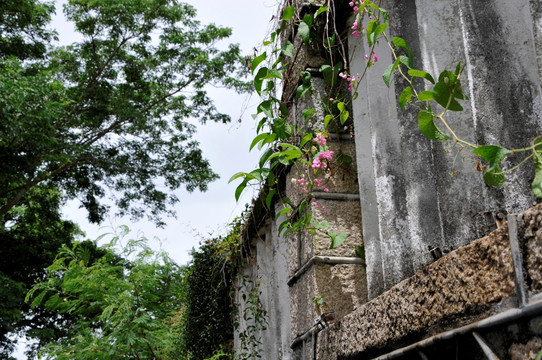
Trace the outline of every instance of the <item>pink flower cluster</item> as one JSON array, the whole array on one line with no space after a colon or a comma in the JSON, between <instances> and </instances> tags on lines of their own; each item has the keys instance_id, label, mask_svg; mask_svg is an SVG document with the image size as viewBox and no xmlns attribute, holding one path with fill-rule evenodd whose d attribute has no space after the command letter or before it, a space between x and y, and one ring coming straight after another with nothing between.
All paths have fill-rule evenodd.
<instances>
[{"instance_id":1,"label":"pink flower cluster","mask_svg":"<svg viewBox=\"0 0 542 360\"><path fill-rule=\"evenodd\" d=\"M320 133L316 135L316 137L312 140L317 143L319 144L317 145L324 146L326 144L326 140L324 136Z\"/></svg>"},{"instance_id":2,"label":"pink flower cluster","mask_svg":"<svg viewBox=\"0 0 542 360\"><path fill-rule=\"evenodd\" d=\"M376 55L374 51L372 51L370 56L366 54L365 55L365 59L367 60L372 59L369 61L373 61L371 62L376 63L378 60L378 55Z\"/></svg>"},{"instance_id":3,"label":"pink flower cluster","mask_svg":"<svg viewBox=\"0 0 542 360\"><path fill-rule=\"evenodd\" d=\"M356 81L361 79L361 77L358 72L356 75L357 76L350 76L346 73L341 72L340 74L339 72L339 77L343 78L344 79L349 82L349 86L347 90L352 91L353 85L354 85Z\"/></svg>"},{"instance_id":4,"label":"pink flower cluster","mask_svg":"<svg viewBox=\"0 0 542 360\"><path fill-rule=\"evenodd\" d=\"M359 1L351 1L350 3L349 1L349 6L353 7L354 12L358 12L359 9L358 4L359 6Z\"/></svg>"},{"instance_id":5,"label":"pink flower cluster","mask_svg":"<svg viewBox=\"0 0 542 360\"><path fill-rule=\"evenodd\" d=\"M310 183L303 178L299 178L301 179L297 179L297 183L302 191L305 193L308 193L308 189L307 188L309 184Z\"/></svg>"},{"instance_id":6,"label":"pink flower cluster","mask_svg":"<svg viewBox=\"0 0 542 360\"><path fill-rule=\"evenodd\" d=\"M324 205L320 205L320 203L314 198L312 198L312 202L314 203L316 208L320 208L322 210L323 214L327 214L327 211L325 206Z\"/></svg>"},{"instance_id":7,"label":"pink flower cluster","mask_svg":"<svg viewBox=\"0 0 542 360\"><path fill-rule=\"evenodd\" d=\"M334 152L330 150L325 150L319 154L317 158L314 159L312 165L312 169L319 169L317 168L325 169L325 165L322 161L323 159L332 160Z\"/></svg>"},{"instance_id":8,"label":"pink flower cluster","mask_svg":"<svg viewBox=\"0 0 542 360\"><path fill-rule=\"evenodd\" d=\"M309 192L310 185L314 184L315 186L316 184L317 188L322 188L324 185L324 179L315 178L312 182L308 181L304 178L299 178L301 179L292 179L292 182L298 184L300 190L304 193L308 194ZM324 187L323 191L325 192L329 192L328 188Z\"/></svg>"},{"instance_id":9,"label":"pink flower cluster","mask_svg":"<svg viewBox=\"0 0 542 360\"><path fill-rule=\"evenodd\" d=\"M357 17L353 24L351 28L353 30L351 34L355 36L355 38L359 38L360 34L364 29L360 24L358 21L360 17ZM353 9L354 13L358 13L359 9L359 1L353 1L349 2L349 4Z\"/></svg>"}]
</instances>

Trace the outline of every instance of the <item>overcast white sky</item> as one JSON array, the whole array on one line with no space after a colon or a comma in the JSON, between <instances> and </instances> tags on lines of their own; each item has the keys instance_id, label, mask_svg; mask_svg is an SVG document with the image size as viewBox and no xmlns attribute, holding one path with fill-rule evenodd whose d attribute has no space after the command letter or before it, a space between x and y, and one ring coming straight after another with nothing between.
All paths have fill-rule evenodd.
<instances>
[{"instance_id":1,"label":"overcast white sky","mask_svg":"<svg viewBox=\"0 0 542 360\"><path fill-rule=\"evenodd\" d=\"M231 176L240 171L251 171L257 163L258 153L248 153L249 146L255 135L255 124L251 117L258 102L257 96L238 95L234 92L211 88L209 92L219 110L230 115L233 122L226 125L210 123L199 127L196 137L200 143L205 157L209 160L214 171L220 175L221 179L210 184L208 191L204 193L196 192L189 194L184 191L178 193L181 202L176 205L177 218L166 218L167 225L166 229L158 229L151 223L144 221L132 224L128 218L112 218L100 226L91 225L85 220L86 213L78 208L79 202L70 202L65 212L66 217L78 223L89 239L95 239L101 234L109 232L120 225L127 225L135 232L141 231L148 238L158 238L162 243L162 247L175 260L182 265L190 259L189 253L192 248L197 246L201 239L222 234L227 225L244 209L245 204L251 201L253 193L248 189L237 205L234 198L234 191L239 182L227 183ZM199 20L203 23L212 23L233 28L233 33L228 42L240 44L244 54L253 54L253 47L258 47L266 37L272 16L276 13L277 0L185 0L197 8ZM57 0L57 17L52 24L58 31L62 43L70 43L75 40L71 26L65 22L59 9L64 0ZM155 247L159 247L159 241L154 241Z\"/></svg>"}]
</instances>

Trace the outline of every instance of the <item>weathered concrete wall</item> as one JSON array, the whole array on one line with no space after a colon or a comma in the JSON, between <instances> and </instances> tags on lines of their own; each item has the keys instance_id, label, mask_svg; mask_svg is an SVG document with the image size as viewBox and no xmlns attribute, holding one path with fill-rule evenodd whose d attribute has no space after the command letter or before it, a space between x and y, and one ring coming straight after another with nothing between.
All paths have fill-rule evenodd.
<instances>
[{"instance_id":1,"label":"weathered concrete wall","mask_svg":"<svg viewBox=\"0 0 542 360\"><path fill-rule=\"evenodd\" d=\"M391 60L391 54L384 43L375 50L381 59L368 73L354 107L358 169L366 248L369 295L372 299L432 260L427 247L457 248L484 234L492 220L487 214L496 212L513 213L532 206L537 201L529 190L534 168L529 165L507 175L508 181L502 188L488 187L475 169L477 160L470 150L434 142L424 138L417 128L417 113L413 107L402 113L395 100L406 85L398 76L388 90L380 77ZM447 112L447 117L459 137L476 144L497 144L510 148L527 147L536 135L542 133L540 77L537 61L540 57L540 10L538 4L529 4L529 0L507 1L502 0L480 1L387 0L384 6L390 10L392 35L405 38L413 50L416 67L436 75L445 69L453 69L460 60L465 66L462 80L464 90L471 100L462 102L464 112ZM350 44L353 59L351 73L360 72L365 51L363 41L351 37ZM504 167L509 168L518 163L520 159L512 157L504 162Z\"/></svg>"},{"instance_id":2,"label":"weathered concrete wall","mask_svg":"<svg viewBox=\"0 0 542 360\"><path fill-rule=\"evenodd\" d=\"M366 359L374 356L415 358L478 359L481 341L490 343L500 358L521 358L536 353L539 342L535 328L542 320L542 205L525 212L519 226L520 253L512 251L506 226L490 233L496 226L493 214L521 212L536 203L529 184L534 174L531 163L508 176L508 182L501 188L487 187L469 149L430 141L421 134L417 126L417 110L410 106L402 113L396 100L406 84L397 76L388 89L382 80L382 73L393 60L387 45L380 43L375 49L380 59L369 71L351 108L356 141L343 134L330 134L328 141L332 151L345 153L355 159L352 166L319 173L318 177L326 179L329 192L315 191L310 205L315 221L329 221L334 232L346 231L348 240L338 249L329 249L330 239L324 232L291 234L282 239L276 232L277 223L270 223L264 238L255 239L256 261L250 271L262 281L262 303L269 313L271 332L263 337L264 359ZM497 144L510 148L529 146L534 136L542 133L542 6L538 0L462 0L444 1L422 0L384 0L382 6L390 10L390 35L404 37L414 52L414 67L437 74L444 69L454 69L459 60L466 66L461 81L470 100L461 102L465 111L446 114L458 136L477 144ZM288 121L300 131L323 128L321 99L327 97L326 85L316 69L323 63L317 48L305 48L294 30L282 34L294 44L297 55L283 88L283 100L290 108ZM349 73L362 73L366 51L363 37L349 37L347 46L351 60ZM313 321L320 313L312 300L320 295L328 304L322 311L333 311L336 318L332 328L317 331ZM291 180L310 175L293 167L286 176L285 193L295 205L305 196ZM293 96L303 70L312 72L313 92L298 100ZM298 20L310 6L303 0L287 0L285 6L295 6ZM512 323L500 323L498 329L487 324L511 313L519 315ZM452 251L436 262L428 248ZM302 111L314 107L316 116L307 123L303 121ZM364 246L365 260L356 257L355 246ZM520 159L513 157L503 163L505 168L513 167ZM346 0L334 2L345 11L352 11ZM523 302L519 284L523 284L527 302ZM414 84L420 92L425 86L420 82ZM521 267L526 281L518 278ZM523 267L515 262L523 256Z\"/></svg>"},{"instance_id":3,"label":"weathered concrete wall","mask_svg":"<svg viewBox=\"0 0 542 360\"><path fill-rule=\"evenodd\" d=\"M261 346L254 350L262 355L264 359L276 359L287 360L292 359L292 352L290 348L291 317L290 312L289 291L287 283L288 277L288 252L286 240L278 235L277 223L273 221L268 221L267 225L260 229L260 235L253 238L252 242L251 259L245 268L245 274L250 280L249 284L256 287L260 293L259 298L261 308L266 312L265 316L267 320L266 329L255 334L261 340ZM239 333L244 331L250 326L255 324L253 320L246 321L243 317L247 307L242 298L243 294L248 295L251 289L247 288L237 293L237 303L241 305L238 318L240 329L236 331L235 348L240 349Z\"/></svg>"}]
</instances>

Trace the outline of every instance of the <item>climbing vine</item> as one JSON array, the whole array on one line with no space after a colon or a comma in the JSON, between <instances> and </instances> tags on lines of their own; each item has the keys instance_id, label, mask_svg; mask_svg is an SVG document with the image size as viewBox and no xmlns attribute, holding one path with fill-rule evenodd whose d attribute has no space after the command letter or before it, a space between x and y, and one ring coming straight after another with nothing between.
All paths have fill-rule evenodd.
<instances>
[{"instance_id":1,"label":"climbing vine","mask_svg":"<svg viewBox=\"0 0 542 360\"><path fill-rule=\"evenodd\" d=\"M186 349L190 359L220 359L247 360L261 358L261 334L267 328L267 314L260 300L259 282L243 272L247 262L251 259L242 239L243 227L247 222L247 211L231 223L227 235L203 241L199 249L193 251L186 278L186 303L181 329L183 345ZM238 336L238 346L233 346L233 330Z\"/></svg>"},{"instance_id":2,"label":"climbing vine","mask_svg":"<svg viewBox=\"0 0 542 360\"><path fill-rule=\"evenodd\" d=\"M320 207L314 196L315 191L328 191L326 185L338 166L346 166L353 161L350 157L332 152L326 142L331 132L338 134L353 134L351 115L348 110L351 102L357 98L359 84L373 65L379 60L374 47L381 42L387 44L392 54L393 61L382 76L388 88L393 76L402 77L407 84L397 100L403 112L409 105L418 109L418 128L424 136L436 142L448 142L462 150L469 149L477 159L476 169L483 172L483 178L488 185L501 186L506 182L505 174L532 160L536 174L532 182L532 193L542 199L542 136L535 137L528 148L508 149L499 145L483 145L471 143L457 136L448 118L448 113L464 110L460 102L469 99L462 90L461 77L464 67L460 61L453 71L445 70L436 77L425 71L414 68L413 53L404 38L388 36L389 13L381 6L381 1L359 0L348 3L355 17L349 33L357 38L362 36L370 49L364 56L365 65L363 73L351 74L349 70L350 61L346 53L345 39L334 19L338 17L335 0L327 0L324 5L315 5L314 0L301 12L290 6L284 7L276 30L264 44L267 49L250 62L255 90L262 99L253 118L258 121L257 134L250 147L263 150L258 167L250 172L236 173L230 180L242 179L235 192L236 200L251 182L263 183L264 203L269 209L276 197L283 201L283 209L277 212L277 219L283 215L287 218L279 224L279 233L286 234L293 231L317 232L324 231L331 239L331 248L338 246L347 238L345 233L336 234L328 230L329 223L313 221L309 205ZM283 93L280 100L277 95L279 82L284 84L282 91L288 91L288 82L298 78L292 72L302 47L317 49L328 61L317 70L328 85L327 94L316 107L301 110L303 121L299 125L288 120L288 103L290 94ZM296 202L279 192L285 187L279 182L287 167L299 174L290 181L304 197ZM291 96L300 99L312 91L311 71L305 70L300 73L299 84ZM503 170L501 164L506 156L525 153L524 159L516 166ZM418 92L413 84L418 79L424 80L428 90ZM302 41L294 41L296 32ZM355 61L363 61L359 55ZM325 215L327 209L320 208ZM317 122L323 125L311 126Z\"/></svg>"}]
</instances>

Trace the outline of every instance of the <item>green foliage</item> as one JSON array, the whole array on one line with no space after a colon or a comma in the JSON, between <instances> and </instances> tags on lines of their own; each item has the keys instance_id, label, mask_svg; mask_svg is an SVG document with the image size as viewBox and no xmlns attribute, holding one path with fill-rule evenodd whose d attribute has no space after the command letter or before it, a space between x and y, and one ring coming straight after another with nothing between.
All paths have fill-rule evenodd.
<instances>
[{"instance_id":1,"label":"green foliage","mask_svg":"<svg viewBox=\"0 0 542 360\"><path fill-rule=\"evenodd\" d=\"M330 231L326 233L330 236L331 240L330 250L338 247L345 241L347 236L346 232L335 233L335 232Z\"/></svg>"},{"instance_id":2,"label":"green foliage","mask_svg":"<svg viewBox=\"0 0 542 360\"><path fill-rule=\"evenodd\" d=\"M4 59L11 55L22 60L40 58L44 56L48 44L53 38L55 34L46 28L51 16L54 12L54 7L53 2L49 1L38 2L34 0L2 0L0 3L0 59Z\"/></svg>"},{"instance_id":3,"label":"green foliage","mask_svg":"<svg viewBox=\"0 0 542 360\"><path fill-rule=\"evenodd\" d=\"M140 359L163 359L178 358L177 339L174 329L183 293L182 273L180 268L163 253L155 253L148 248L145 238L129 240L122 246L122 240L129 232L125 228L122 234L113 238L109 245L99 248L102 256L95 258L89 248L76 243L71 247L64 246L60 251L55 261L47 269L47 276L32 288L27 295L26 300L33 308L42 307L59 315L68 314L76 319L66 335L44 345L40 353L45 359L122 359L128 357ZM120 254L112 249L120 247Z\"/></svg>"},{"instance_id":4,"label":"green foliage","mask_svg":"<svg viewBox=\"0 0 542 360\"><path fill-rule=\"evenodd\" d=\"M46 182L53 182L68 198L80 198L92 222L101 222L108 210L99 200L111 189L118 192L117 205L121 214L138 218L146 214L161 225L160 215L171 212L169 205L178 201L172 191L182 186L189 190L206 190L208 182L217 178L202 155L197 143L191 138L196 127L187 120L228 122L230 117L217 111L204 88L207 83L243 91L248 88L238 71L240 62L238 46L232 46L222 51L214 47L215 43L231 35L230 29L210 25L204 26L195 20L195 8L174 0L149 0L111 1L70 0L63 10L83 37L83 41L64 47L52 47L48 42L52 36L43 29L52 10L51 5L43 5L36 0L25 0L22 10L32 13L30 25L24 23L25 16L11 17L14 1L3 2L0 29L11 28L16 21L30 35L19 37L28 43L33 37L51 48L43 53L43 61L23 62L9 55L16 55L12 49L18 35L8 31L0 35L0 95L0 217L12 209L31 188Z\"/></svg>"},{"instance_id":5,"label":"green foliage","mask_svg":"<svg viewBox=\"0 0 542 360\"><path fill-rule=\"evenodd\" d=\"M267 330L267 312L263 308L260 299L259 281L255 282L249 275L239 275L238 282L237 291L241 293L241 301L237 305L240 310L237 315L239 320L240 317L244 322L244 327L237 321L235 327L237 331L240 343L235 355L235 360L249 360L262 358L261 339L261 332Z\"/></svg>"},{"instance_id":6,"label":"green foliage","mask_svg":"<svg viewBox=\"0 0 542 360\"><path fill-rule=\"evenodd\" d=\"M489 163L489 169L486 170L484 174L484 180L490 185L497 186L501 186L505 181L503 170L500 168L499 163L503 160L506 155L511 153L511 151L502 147L498 146L490 145L480 146L473 150L473 153L480 156Z\"/></svg>"},{"instance_id":7,"label":"green foliage","mask_svg":"<svg viewBox=\"0 0 542 360\"><path fill-rule=\"evenodd\" d=\"M232 284L235 268L231 260L230 245L225 244L239 234L231 234L229 239L216 239L207 241L196 251L192 251L192 261L189 267L189 272L186 282L186 306L185 321L181 330L184 343L190 354L190 359L205 359L216 355L217 351L224 349L231 353L233 346L233 321ZM235 248L236 244L230 244Z\"/></svg>"},{"instance_id":8,"label":"green foliage","mask_svg":"<svg viewBox=\"0 0 542 360\"><path fill-rule=\"evenodd\" d=\"M38 346L63 332L57 324L61 322L70 323L66 316L60 322L59 317L41 309L30 310L28 305L24 303L25 294L31 287L37 278L43 278L45 274L45 267L52 263L55 258L58 249L63 245L70 245L79 232L77 226L71 222L62 219L60 211L61 201L61 195L56 189L43 186L37 186L29 191L19 204L0 220L0 241L2 245L0 249L0 283L3 289L0 310L2 314L2 325L0 329L0 348L9 349L11 344L7 337L8 332L19 333L26 332L27 336L34 338Z\"/></svg>"},{"instance_id":9,"label":"green foliage","mask_svg":"<svg viewBox=\"0 0 542 360\"><path fill-rule=\"evenodd\" d=\"M425 110L421 110L418 115L418 123L420 131L428 138L435 141L447 141L453 139L447 135L441 130L437 127L433 119L433 113Z\"/></svg>"}]
</instances>

